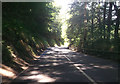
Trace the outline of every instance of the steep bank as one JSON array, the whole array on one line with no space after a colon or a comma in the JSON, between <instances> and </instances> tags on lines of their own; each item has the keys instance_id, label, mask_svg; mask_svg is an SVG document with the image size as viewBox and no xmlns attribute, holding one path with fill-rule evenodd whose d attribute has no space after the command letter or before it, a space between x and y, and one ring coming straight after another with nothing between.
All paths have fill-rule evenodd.
<instances>
[{"instance_id":1,"label":"steep bank","mask_svg":"<svg viewBox=\"0 0 120 84\"><path fill-rule=\"evenodd\" d=\"M31 65L33 60L35 60L35 58L40 56L40 55L44 50L45 49L50 46L54 46L55 44L59 45L63 44L63 39L59 36L61 36L60 23L55 21L56 14L58 13L58 9L53 7L51 3L39 2L41 3L27 3L19 2L21 3L9 2L5 2L3 3L2 4L2 65L1 63L2 68L0 68L0 74L2 74L3 78L3 83L6 83L13 79L21 72L26 69L27 69L27 67Z\"/></svg>"}]
</instances>

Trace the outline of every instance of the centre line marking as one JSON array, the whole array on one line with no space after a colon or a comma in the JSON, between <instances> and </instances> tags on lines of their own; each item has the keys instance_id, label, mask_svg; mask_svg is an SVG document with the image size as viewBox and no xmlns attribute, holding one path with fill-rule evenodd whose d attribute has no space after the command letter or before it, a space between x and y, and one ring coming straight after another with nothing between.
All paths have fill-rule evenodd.
<instances>
[{"instance_id":1,"label":"centre line marking","mask_svg":"<svg viewBox=\"0 0 120 84\"><path fill-rule=\"evenodd\" d=\"M75 66L75 64L73 64L75 68L77 68L84 76L88 78L88 80L92 82L94 84L98 84L89 76L79 67ZM64 55L64 56L68 61L73 62L69 59L71 58L68 58L68 57Z\"/></svg>"}]
</instances>

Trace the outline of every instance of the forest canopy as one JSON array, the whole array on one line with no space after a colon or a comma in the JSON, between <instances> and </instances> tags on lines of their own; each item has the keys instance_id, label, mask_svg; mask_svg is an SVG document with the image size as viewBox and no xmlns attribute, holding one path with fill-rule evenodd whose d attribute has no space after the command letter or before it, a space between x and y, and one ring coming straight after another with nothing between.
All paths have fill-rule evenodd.
<instances>
[{"instance_id":1,"label":"forest canopy","mask_svg":"<svg viewBox=\"0 0 120 84\"><path fill-rule=\"evenodd\" d=\"M55 7L49 2L11 2L3 2L2 5L2 39L3 37L2 42L3 50L2 48L3 54L3 58L2 56L3 63L8 64L9 60L14 58L14 56L12 56L12 53L21 57L24 59L31 56L31 53L35 55L39 55L43 50L40 49L45 49L50 46L54 46L55 44L59 45L59 46L63 44L63 40L61 36L61 25L60 23L56 18L59 12L60 8Z\"/></svg>"},{"instance_id":2,"label":"forest canopy","mask_svg":"<svg viewBox=\"0 0 120 84\"><path fill-rule=\"evenodd\" d=\"M77 1L75 1L71 6L69 13L71 14L71 18L68 20L69 26L67 32L67 36L70 42L70 46L74 46L76 49L76 50L88 53L95 54L99 54L106 58L115 58L116 60L118 59L118 55L119 51L118 49L120 46L120 25L119 27L120 21L120 7L117 2L79 2L79 0Z\"/></svg>"}]
</instances>

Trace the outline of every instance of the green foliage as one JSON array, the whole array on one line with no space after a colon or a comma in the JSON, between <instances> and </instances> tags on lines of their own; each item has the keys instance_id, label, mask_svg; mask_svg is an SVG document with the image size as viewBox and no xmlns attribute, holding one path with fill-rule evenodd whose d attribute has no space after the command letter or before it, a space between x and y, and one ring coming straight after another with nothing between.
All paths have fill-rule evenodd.
<instances>
[{"instance_id":1,"label":"green foliage","mask_svg":"<svg viewBox=\"0 0 120 84\"><path fill-rule=\"evenodd\" d=\"M7 47L8 46L2 45L2 52L5 52L1 54L4 56L1 58L5 60L1 63L7 63L5 62L10 63L12 58L10 52Z\"/></svg>"},{"instance_id":2,"label":"green foliage","mask_svg":"<svg viewBox=\"0 0 120 84\"><path fill-rule=\"evenodd\" d=\"M7 64L9 59L12 61L14 57L11 57L12 53L7 49L7 46L11 46L12 52L14 52L16 56L28 62L30 61L27 59L31 59L34 58L33 55L40 55L40 54L43 50L49 46L53 46L56 44L60 45L61 44L63 39L61 37L61 24L57 21L56 20L56 15L58 14L59 10L59 8L56 8L52 6L52 3L44 2L31 2L33 3L27 2L28 3L22 2L10 2L12 3L7 2L3 2L2 5L2 16L3 14L2 21L2 28L3 26L2 33L2 39L4 43L3 46L3 63ZM51 29L52 31L48 30Z\"/></svg>"},{"instance_id":3,"label":"green foliage","mask_svg":"<svg viewBox=\"0 0 120 84\"><path fill-rule=\"evenodd\" d=\"M76 47L78 50L87 53L92 53L100 55L103 57L112 58L110 59L116 60L116 58L119 58L120 60L120 57L118 57L119 52L118 47L119 44L118 39L120 39L120 34L118 34L118 27L120 27L116 24L120 21L118 19L119 17L117 13L118 10L114 8L115 9L110 8L114 6L114 7L118 8L114 2L108 3L86 2L79 2L75 1L71 6L71 9L69 13L73 16L69 19L68 24L69 22L69 27L67 31L67 36L70 42L70 46L72 45ZM116 16L118 18L113 18ZM110 10L112 9L112 11ZM112 17L111 15L112 13Z\"/></svg>"}]
</instances>

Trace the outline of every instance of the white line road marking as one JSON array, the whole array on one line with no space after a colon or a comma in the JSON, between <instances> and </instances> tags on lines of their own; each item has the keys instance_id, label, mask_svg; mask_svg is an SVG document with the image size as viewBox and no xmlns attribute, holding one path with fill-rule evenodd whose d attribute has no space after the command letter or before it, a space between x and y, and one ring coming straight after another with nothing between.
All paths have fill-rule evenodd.
<instances>
[{"instance_id":1,"label":"white line road marking","mask_svg":"<svg viewBox=\"0 0 120 84\"><path fill-rule=\"evenodd\" d=\"M98 84L89 76L79 67L75 66L75 64L73 64L75 68L76 67L85 77L87 77L89 81L90 81L94 84ZM68 58L68 57L64 55L64 56L68 61L73 62L69 59L71 58Z\"/></svg>"}]
</instances>

